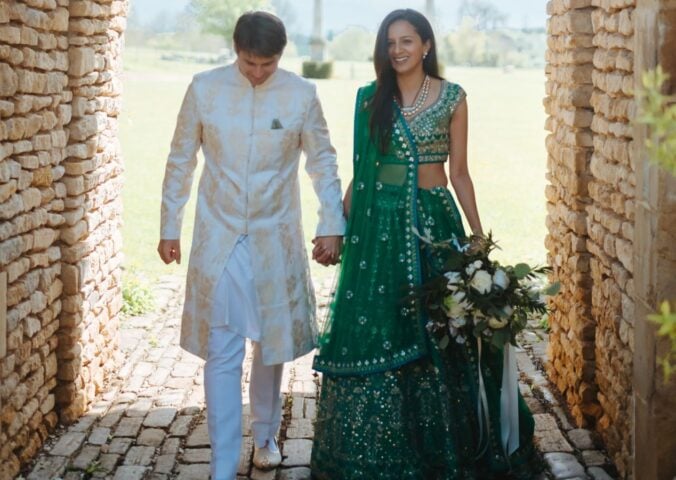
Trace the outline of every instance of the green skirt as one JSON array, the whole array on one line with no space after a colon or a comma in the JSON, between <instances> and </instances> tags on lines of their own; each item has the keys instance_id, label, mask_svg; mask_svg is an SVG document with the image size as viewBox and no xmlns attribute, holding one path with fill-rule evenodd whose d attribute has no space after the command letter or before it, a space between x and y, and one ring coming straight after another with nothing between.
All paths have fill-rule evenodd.
<instances>
[{"instance_id":1,"label":"green skirt","mask_svg":"<svg viewBox=\"0 0 676 480\"><path fill-rule=\"evenodd\" d=\"M441 351L425 329L425 316L418 304L406 298L411 277L424 281L440 269L444 262L405 234L410 217L401 187L383 185L378 188L374 211L368 212L373 228L369 240L362 243L356 258L347 258L344 262L366 262L366 268L358 269L349 279L341 278L326 333L314 364L323 374L316 421L311 466L313 478L320 480L394 480L413 479L428 480L517 478L533 480L541 469L532 441L534 421L523 399L519 395L520 448L507 459L500 444L500 389L502 374L502 352L484 348L479 362L476 343L453 343ZM449 191L443 187L430 190L419 189L413 222L436 241L464 235L458 210ZM479 374L479 364L484 379L489 409L489 424L482 429L477 415Z\"/></svg>"}]
</instances>

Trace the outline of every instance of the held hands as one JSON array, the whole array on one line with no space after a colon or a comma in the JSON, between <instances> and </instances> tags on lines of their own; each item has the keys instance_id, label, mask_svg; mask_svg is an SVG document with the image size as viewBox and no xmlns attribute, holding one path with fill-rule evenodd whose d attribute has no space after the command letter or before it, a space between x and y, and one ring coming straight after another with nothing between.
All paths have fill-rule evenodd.
<instances>
[{"instance_id":1,"label":"held hands","mask_svg":"<svg viewBox=\"0 0 676 480\"><path fill-rule=\"evenodd\" d=\"M321 237L317 237L311 241L314 245L312 252L312 258L323 266L334 265L338 263L342 246L342 236L323 236Z\"/></svg>"},{"instance_id":2,"label":"held hands","mask_svg":"<svg viewBox=\"0 0 676 480\"><path fill-rule=\"evenodd\" d=\"M161 239L158 245L157 250L162 260L165 264L169 264L174 261L179 265L181 261L181 255L180 240L176 239Z\"/></svg>"}]
</instances>

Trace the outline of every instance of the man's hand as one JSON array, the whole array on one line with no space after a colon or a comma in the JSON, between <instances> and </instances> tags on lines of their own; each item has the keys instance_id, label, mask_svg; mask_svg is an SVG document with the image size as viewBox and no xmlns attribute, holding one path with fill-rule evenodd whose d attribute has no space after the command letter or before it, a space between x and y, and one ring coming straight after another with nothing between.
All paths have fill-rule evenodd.
<instances>
[{"instance_id":1,"label":"man's hand","mask_svg":"<svg viewBox=\"0 0 676 480\"><path fill-rule=\"evenodd\" d=\"M158 245L157 250L162 260L165 264L169 264L174 261L179 265L181 261L181 255L180 240L176 239L161 239Z\"/></svg>"},{"instance_id":2,"label":"man's hand","mask_svg":"<svg viewBox=\"0 0 676 480\"><path fill-rule=\"evenodd\" d=\"M338 263L342 246L342 236L324 236L322 237L317 237L312 240L314 247L312 253L312 258L323 266L334 265Z\"/></svg>"}]
</instances>

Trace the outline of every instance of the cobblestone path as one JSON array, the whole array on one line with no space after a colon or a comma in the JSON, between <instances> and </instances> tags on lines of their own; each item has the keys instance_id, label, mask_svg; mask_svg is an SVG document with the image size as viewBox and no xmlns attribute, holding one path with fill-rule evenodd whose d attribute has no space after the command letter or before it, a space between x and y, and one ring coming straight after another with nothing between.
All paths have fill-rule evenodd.
<instances>
[{"instance_id":1,"label":"cobblestone path","mask_svg":"<svg viewBox=\"0 0 676 480\"><path fill-rule=\"evenodd\" d=\"M93 478L120 480L208 480L210 451L207 431L203 385L203 361L179 348L178 341L183 279L168 276L155 286L156 309L153 313L124 320L121 329L121 348L125 357L115 382L76 424L61 428L54 433L33 464L26 469L22 478L29 480L75 480ZM517 353L521 379L520 389L536 418L536 440L549 469L540 479L613 480L613 471L593 432L573 427L543 373L538 367L546 356L546 332L535 329L524 334L523 349ZM283 463L276 471L261 472L252 465L253 444L250 430L246 427L238 479L265 480L309 480L309 464L319 379L311 369L312 354L287 365L282 383L284 413L280 435ZM247 349L242 390L248 400L248 381L251 352ZM323 286L318 293L320 307L325 308L329 289ZM244 425L248 425L248 405L244 406Z\"/></svg>"}]
</instances>

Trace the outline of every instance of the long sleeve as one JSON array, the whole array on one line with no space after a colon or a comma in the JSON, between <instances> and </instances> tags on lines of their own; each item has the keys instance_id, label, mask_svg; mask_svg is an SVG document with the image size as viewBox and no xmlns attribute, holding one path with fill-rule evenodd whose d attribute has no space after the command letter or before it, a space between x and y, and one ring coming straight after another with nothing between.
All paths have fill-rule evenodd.
<instances>
[{"instance_id":1,"label":"long sleeve","mask_svg":"<svg viewBox=\"0 0 676 480\"><path fill-rule=\"evenodd\" d=\"M341 185L338 173L336 158L336 152L330 141L329 133L320 102L315 89L301 133L302 146L307 158L305 168L311 179L320 204L319 211L319 220L315 236L321 236L344 235L346 223L343 213Z\"/></svg>"},{"instance_id":2,"label":"long sleeve","mask_svg":"<svg viewBox=\"0 0 676 480\"><path fill-rule=\"evenodd\" d=\"M196 156L201 144L201 124L197 108L193 81L188 88L178 115L177 122L166 166L162 192L161 221L161 239L179 239L180 235L185 204L188 200L192 186L193 176L197 161Z\"/></svg>"}]
</instances>

